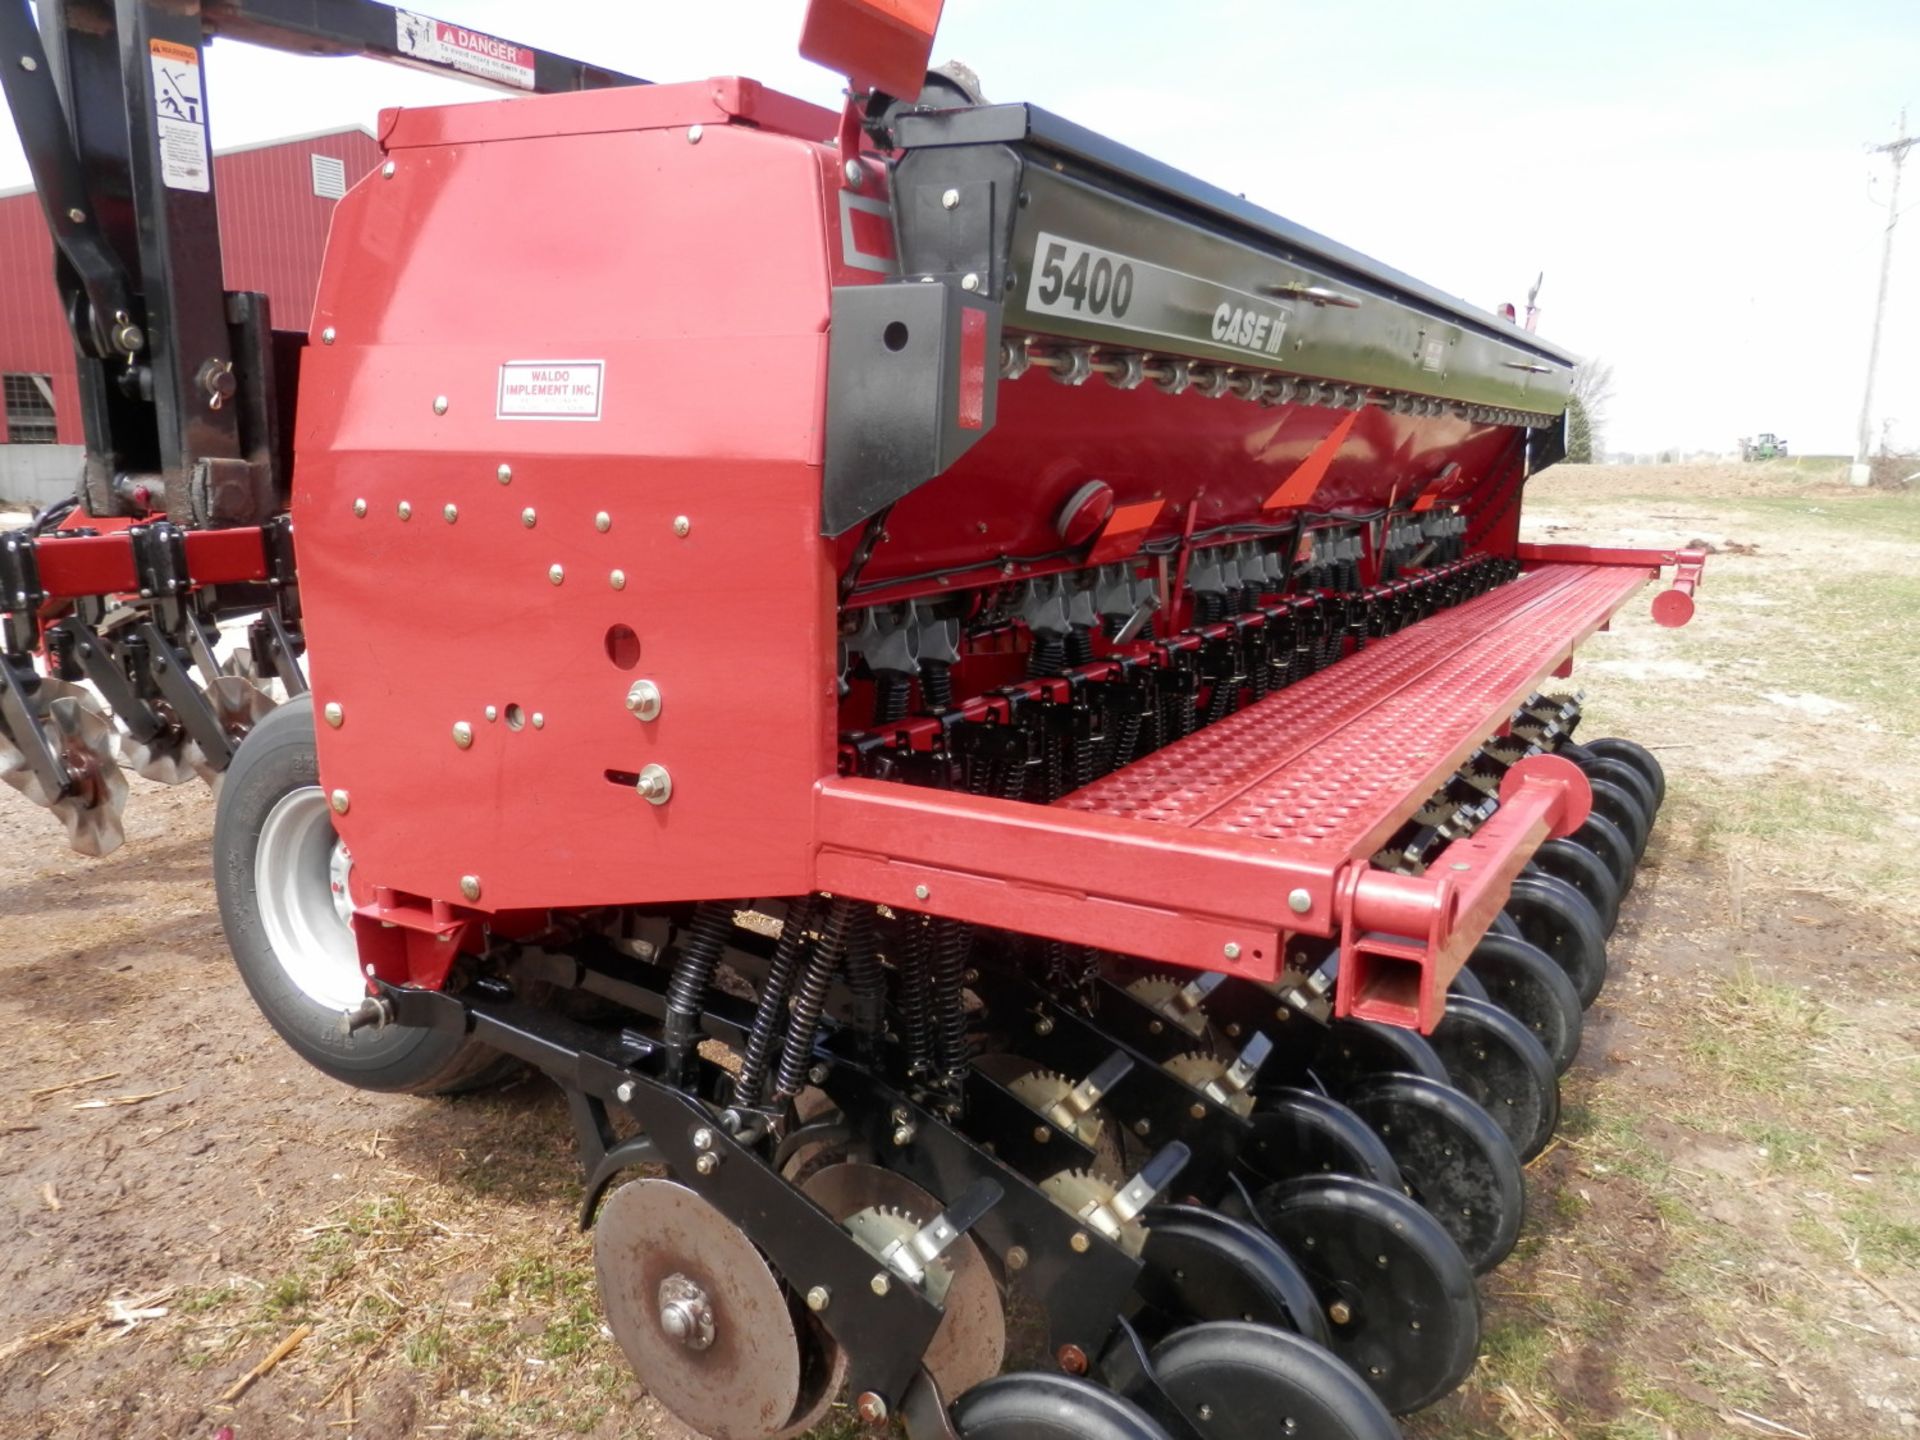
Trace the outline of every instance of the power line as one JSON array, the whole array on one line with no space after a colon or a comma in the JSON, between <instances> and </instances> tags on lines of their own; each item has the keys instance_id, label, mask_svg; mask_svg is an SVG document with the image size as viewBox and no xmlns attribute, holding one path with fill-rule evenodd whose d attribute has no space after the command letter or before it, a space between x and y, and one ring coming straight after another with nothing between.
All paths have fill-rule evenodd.
<instances>
[{"instance_id":1,"label":"power line","mask_svg":"<svg viewBox=\"0 0 1920 1440\"><path fill-rule=\"evenodd\" d=\"M1889 154L1893 167L1892 184L1883 244L1883 254L1857 438L1853 482L1863 486L1868 480L1867 466L1871 444L1872 405L1893 256L1895 231L1900 217L1899 196L1902 168L1909 152L1920 140L1906 134L1906 110L1902 109L1897 137L1890 143L1870 147L1869 154Z\"/></svg>"}]
</instances>

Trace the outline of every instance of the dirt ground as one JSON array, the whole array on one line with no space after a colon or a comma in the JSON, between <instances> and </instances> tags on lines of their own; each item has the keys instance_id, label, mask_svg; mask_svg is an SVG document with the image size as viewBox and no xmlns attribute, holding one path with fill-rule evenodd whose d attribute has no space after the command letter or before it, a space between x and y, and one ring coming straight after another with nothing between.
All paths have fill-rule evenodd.
<instances>
[{"instance_id":1,"label":"dirt ground","mask_svg":"<svg viewBox=\"0 0 1920 1440\"><path fill-rule=\"evenodd\" d=\"M1669 802L1612 946L1614 972L1565 1087L1562 1136L1532 1169L1530 1217L1520 1253L1485 1281L1487 1353L1468 1388L1408 1425L1418 1439L1920 1436L1920 970L1907 918L1920 900L1920 628L1920 499L1846 491L1825 474L1784 466L1553 470L1536 482L1527 513L1535 539L1706 540L1715 550L1692 628L1656 631L1641 603L1580 656L1592 734L1628 734L1658 749L1670 776ZM357 1094L309 1072L259 1022L224 953L207 859L212 805L198 786L169 791L134 779L126 848L102 862L72 856L48 817L8 794L0 811L0 1437L412 1437L682 1437L633 1384L597 1320L589 1246L572 1224L579 1185L562 1105L539 1080L457 1103ZM296 1336L299 1343L235 1399L237 1382Z\"/></svg>"}]
</instances>

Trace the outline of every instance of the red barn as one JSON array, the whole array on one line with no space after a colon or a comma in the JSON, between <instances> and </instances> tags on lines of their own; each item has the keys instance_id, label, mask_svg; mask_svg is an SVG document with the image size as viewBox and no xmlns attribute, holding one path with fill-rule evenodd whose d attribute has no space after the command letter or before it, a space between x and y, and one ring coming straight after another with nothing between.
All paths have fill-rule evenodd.
<instances>
[{"instance_id":1,"label":"red barn","mask_svg":"<svg viewBox=\"0 0 1920 1440\"><path fill-rule=\"evenodd\" d=\"M35 194L30 189L0 194L0 499L42 504L72 493L81 462L82 438L72 342L53 283L52 244ZM378 148L369 130L356 127L224 151L215 156L215 180L227 287L267 293L277 329L307 327L334 202L379 162Z\"/></svg>"}]
</instances>

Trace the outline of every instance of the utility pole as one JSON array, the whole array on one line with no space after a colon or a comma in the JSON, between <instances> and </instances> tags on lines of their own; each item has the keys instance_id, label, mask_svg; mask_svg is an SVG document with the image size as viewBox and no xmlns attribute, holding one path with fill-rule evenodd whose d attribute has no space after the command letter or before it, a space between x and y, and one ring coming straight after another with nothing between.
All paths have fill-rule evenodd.
<instances>
[{"instance_id":1,"label":"utility pole","mask_svg":"<svg viewBox=\"0 0 1920 1440\"><path fill-rule=\"evenodd\" d=\"M1891 143L1871 147L1869 153L1890 155L1893 172L1883 246L1883 254L1854 462L1850 478L1855 486L1869 484L1872 404L1893 255L1895 231L1899 220L1899 195L1902 168L1910 150L1920 139L1906 135L1906 110L1902 108L1898 137Z\"/></svg>"}]
</instances>

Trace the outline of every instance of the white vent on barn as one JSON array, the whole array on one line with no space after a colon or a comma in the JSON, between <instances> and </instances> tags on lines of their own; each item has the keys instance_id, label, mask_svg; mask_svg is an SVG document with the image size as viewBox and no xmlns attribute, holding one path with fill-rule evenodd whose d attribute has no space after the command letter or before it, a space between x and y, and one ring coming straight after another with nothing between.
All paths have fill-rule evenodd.
<instances>
[{"instance_id":1,"label":"white vent on barn","mask_svg":"<svg viewBox=\"0 0 1920 1440\"><path fill-rule=\"evenodd\" d=\"M347 186L344 160L314 152L310 156L313 193L320 198L338 200L344 196Z\"/></svg>"}]
</instances>

